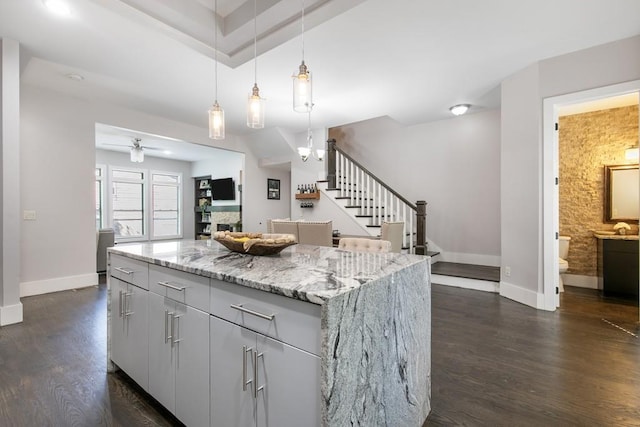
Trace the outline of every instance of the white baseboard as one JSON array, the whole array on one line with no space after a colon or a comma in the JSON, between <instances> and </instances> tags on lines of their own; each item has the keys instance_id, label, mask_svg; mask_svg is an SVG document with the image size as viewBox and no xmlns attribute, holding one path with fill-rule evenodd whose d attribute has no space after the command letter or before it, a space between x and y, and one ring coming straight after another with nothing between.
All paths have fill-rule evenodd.
<instances>
[{"instance_id":1,"label":"white baseboard","mask_svg":"<svg viewBox=\"0 0 640 427\"><path fill-rule=\"evenodd\" d=\"M8 306L0 306L0 326L3 326L23 322L23 307L22 303L12 305Z\"/></svg>"},{"instance_id":2,"label":"white baseboard","mask_svg":"<svg viewBox=\"0 0 640 427\"><path fill-rule=\"evenodd\" d=\"M48 293L93 286L98 284L98 273L90 273L88 274L80 275L56 278L38 281L24 282L20 284L20 296L24 297L44 294Z\"/></svg>"},{"instance_id":3,"label":"white baseboard","mask_svg":"<svg viewBox=\"0 0 640 427\"><path fill-rule=\"evenodd\" d=\"M545 311L544 294L533 291L502 281L500 283L500 295L504 297L528 306Z\"/></svg>"},{"instance_id":4,"label":"white baseboard","mask_svg":"<svg viewBox=\"0 0 640 427\"><path fill-rule=\"evenodd\" d=\"M431 282L434 284L457 287L488 292L499 293L499 284L495 282L449 276L435 274L431 274Z\"/></svg>"},{"instance_id":5,"label":"white baseboard","mask_svg":"<svg viewBox=\"0 0 640 427\"><path fill-rule=\"evenodd\" d=\"M564 285L592 289L598 289L598 277L596 276L577 275L573 274L568 274L564 273L562 276Z\"/></svg>"},{"instance_id":6,"label":"white baseboard","mask_svg":"<svg viewBox=\"0 0 640 427\"><path fill-rule=\"evenodd\" d=\"M501 263L501 256L496 256L479 254L465 253L458 253L445 251L441 251L440 256L442 261L448 262L470 264L487 266L500 267Z\"/></svg>"}]
</instances>

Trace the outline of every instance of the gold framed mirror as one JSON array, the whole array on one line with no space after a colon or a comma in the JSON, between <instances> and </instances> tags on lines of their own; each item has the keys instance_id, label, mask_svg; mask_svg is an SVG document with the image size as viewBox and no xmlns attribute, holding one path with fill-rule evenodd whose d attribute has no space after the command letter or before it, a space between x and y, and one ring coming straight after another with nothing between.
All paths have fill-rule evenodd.
<instances>
[{"instance_id":1,"label":"gold framed mirror","mask_svg":"<svg viewBox=\"0 0 640 427\"><path fill-rule=\"evenodd\" d=\"M629 165L606 165L604 168L605 172L604 181L605 186L604 201L604 223L610 223L625 222L638 224L640 205L640 180L638 164L631 164Z\"/></svg>"}]
</instances>

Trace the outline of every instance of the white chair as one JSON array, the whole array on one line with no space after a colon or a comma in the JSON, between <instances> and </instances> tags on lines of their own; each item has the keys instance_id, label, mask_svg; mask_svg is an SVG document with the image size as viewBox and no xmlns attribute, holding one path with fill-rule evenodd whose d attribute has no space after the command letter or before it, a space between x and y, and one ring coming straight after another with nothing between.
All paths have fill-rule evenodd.
<instances>
[{"instance_id":1,"label":"white chair","mask_svg":"<svg viewBox=\"0 0 640 427\"><path fill-rule=\"evenodd\" d=\"M271 230L267 230L271 233L278 234L289 234L294 235L296 242L300 243L299 239L298 228L298 223L294 221L281 220L277 220L273 219L275 220L271 220Z\"/></svg>"},{"instance_id":2,"label":"white chair","mask_svg":"<svg viewBox=\"0 0 640 427\"><path fill-rule=\"evenodd\" d=\"M304 244L333 247L332 221L320 222L312 222L302 221L297 223L298 229L298 243Z\"/></svg>"},{"instance_id":3,"label":"white chair","mask_svg":"<svg viewBox=\"0 0 640 427\"><path fill-rule=\"evenodd\" d=\"M391 242L386 240L363 238L340 238L338 248L345 250L359 252L388 253L391 249Z\"/></svg>"},{"instance_id":4,"label":"white chair","mask_svg":"<svg viewBox=\"0 0 640 427\"><path fill-rule=\"evenodd\" d=\"M404 226L404 222L383 222L381 229L381 240L387 240L391 242L391 252L400 253L402 248L403 240Z\"/></svg>"}]
</instances>

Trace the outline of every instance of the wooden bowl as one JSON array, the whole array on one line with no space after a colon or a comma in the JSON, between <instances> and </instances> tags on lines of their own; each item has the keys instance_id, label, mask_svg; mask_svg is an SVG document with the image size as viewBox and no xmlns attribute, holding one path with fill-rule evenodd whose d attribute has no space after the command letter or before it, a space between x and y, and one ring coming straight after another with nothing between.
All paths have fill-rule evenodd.
<instances>
[{"instance_id":1,"label":"wooden bowl","mask_svg":"<svg viewBox=\"0 0 640 427\"><path fill-rule=\"evenodd\" d=\"M265 243L259 242L252 245L248 251L244 251L243 242L234 241L234 240L214 238L214 239L231 251L253 255L261 256L277 254L287 247L297 244L296 242L280 243Z\"/></svg>"}]
</instances>

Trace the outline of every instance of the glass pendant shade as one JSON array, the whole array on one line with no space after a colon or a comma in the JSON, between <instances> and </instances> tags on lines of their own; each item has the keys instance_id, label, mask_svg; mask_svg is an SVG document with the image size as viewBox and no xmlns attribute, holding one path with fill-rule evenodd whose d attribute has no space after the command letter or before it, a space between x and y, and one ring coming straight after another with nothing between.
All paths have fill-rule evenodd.
<instances>
[{"instance_id":1,"label":"glass pendant shade","mask_svg":"<svg viewBox=\"0 0 640 427\"><path fill-rule=\"evenodd\" d=\"M249 95L247 109L247 125L248 127L257 129L264 128L265 100L259 96L259 89L257 85L258 84L254 84L251 95Z\"/></svg>"},{"instance_id":2,"label":"glass pendant shade","mask_svg":"<svg viewBox=\"0 0 640 427\"><path fill-rule=\"evenodd\" d=\"M130 151L130 161L136 163L142 163L144 160L144 153L141 147L137 146L139 147L132 147Z\"/></svg>"},{"instance_id":3,"label":"glass pendant shade","mask_svg":"<svg viewBox=\"0 0 640 427\"><path fill-rule=\"evenodd\" d=\"M225 128L224 111L216 101L213 105L209 110L209 138L217 140L221 140L225 138Z\"/></svg>"},{"instance_id":4,"label":"glass pendant shade","mask_svg":"<svg viewBox=\"0 0 640 427\"><path fill-rule=\"evenodd\" d=\"M311 153L311 149L307 147L298 147L298 153L300 156L302 161L305 162L307 161Z\"/></svg>"},{"instance_id":5,"label":"glass pendant shade","mask_svg":"<svg viewBox=\"0 0 640 427\"><path fill-rule=\"evenodd\" d=\"M306 113L311 111L313 105L312 102L312 85L311 74L303 60L299 68L299 73L293 76L293 111Z\"/></svg>"},{"instance_id":6,"label":"glass pendant shade","mask_svg":"<svg viewBox=\"0 0 640 427\"><path fill-rule=\"evenodd\" d=\"M324 157L325 153L325 150L323 149L316 149L316 156L317 160L322 161Z\"/></svg>"}]
</instances>

